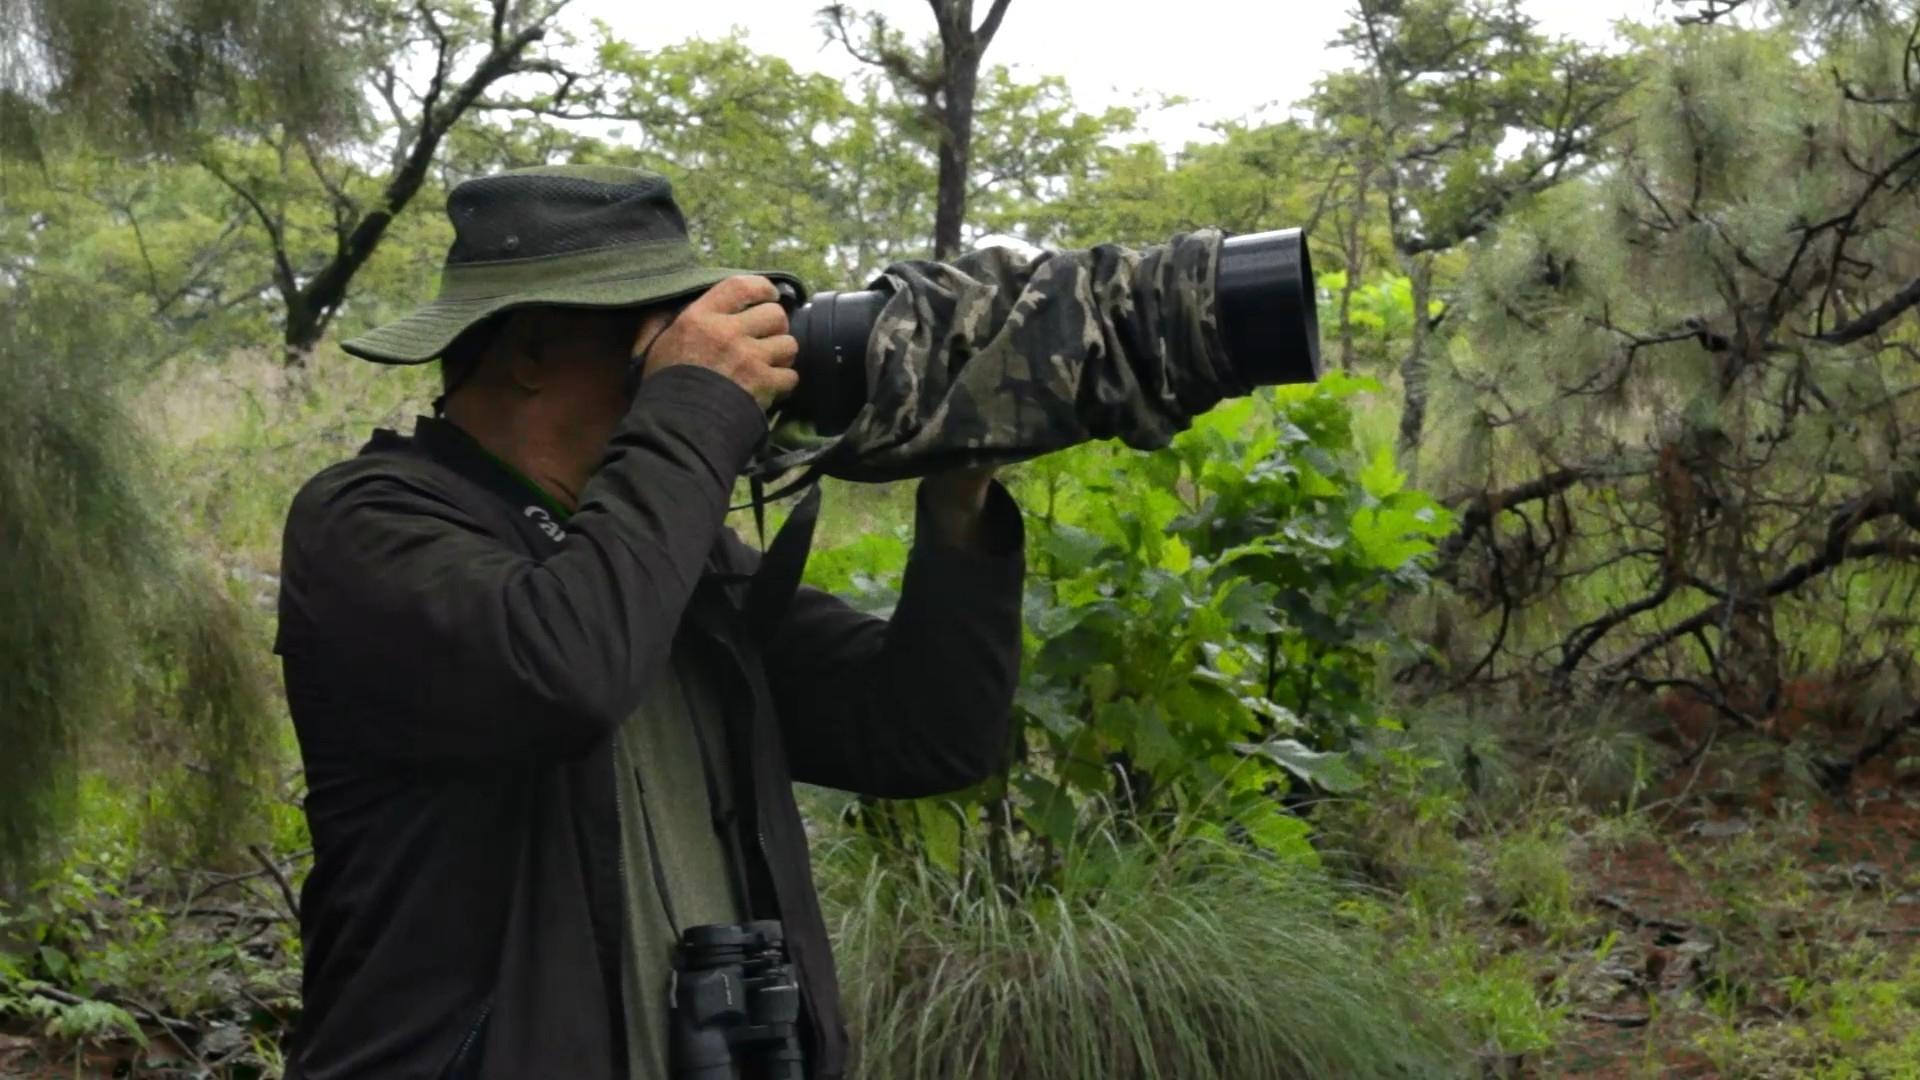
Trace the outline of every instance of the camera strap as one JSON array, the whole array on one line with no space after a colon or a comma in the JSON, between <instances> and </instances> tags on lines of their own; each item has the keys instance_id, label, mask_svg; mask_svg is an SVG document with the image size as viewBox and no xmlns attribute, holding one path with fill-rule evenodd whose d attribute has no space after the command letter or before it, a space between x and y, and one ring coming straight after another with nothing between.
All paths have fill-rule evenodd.
<instances>
[{"instance_id":1,"label":"camera strap","mask_svg":"<svg viewBox=\"0 0 1920 1080\"><path fill-rule=\"evenodd\" d=\"M747 870L739 831L737 805L716 766L709 739L683 683L676 681L682 698L682 712L689 721L700 761L703 783L707 796L710 823L716 837L723 845L725 859L737 902L743 911L752 912L752 897L749 890ZM643 785L639 790L641 824L647 847L649 870L669 925L677 942L685 928L675 909L666 873L661 860L659 840L653 826L653 816L647 805L649 792Z\"/></svg>"},{"instance_id":2,"label":"camera strap","mask_svg":"<svg viewBox=\"0 0 1920 1080\"><path fill-rule=\"evenodd\" d=\"M761 541L765 548L758 566L751 578L744 603L744 617L749 631L764 641L769 637L801 584L820 510L822 492L816 483L798 502L770 543L765 541L764 511L765 501L758 480L753 480L754 510Z\"/></svg>"},{"instance_id":3,"label":"camera strap","mask_svg":"<svg viewBox=\"0 0 1920 1080\"><path fill-rule=\"evenodd\" d=\"M696 721L694 734L708 798L711 823L716 835L726 847L726 858L737 901L745 912L752 912L752 899L738 825L737 805L716 767L706 733ZM693 710L689 707L688 716L694 716Z\"/></svg>"}]
</instances>

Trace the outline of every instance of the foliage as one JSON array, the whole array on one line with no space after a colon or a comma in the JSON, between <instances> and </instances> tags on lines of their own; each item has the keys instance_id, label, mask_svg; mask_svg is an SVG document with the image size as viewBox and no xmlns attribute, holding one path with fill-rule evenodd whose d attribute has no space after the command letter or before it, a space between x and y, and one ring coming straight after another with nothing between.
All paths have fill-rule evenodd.
<instances>
[{"instance_id":1,"label":"foliage","mask_svg":"<svg viewBox=\"0 0 1920 1080\"><path fill-rule=\"evenodd\" d=\"M298 1004L298 938L280 900L252 887L260 873L157 875L142 857L143 806L95 779L90 780L71 855L0 907L0 938L12 945L0 958L0 1021L24 1022L57 1043L97 1043L131 1038L149 1057L166 1056L183 1031L150 1028L156 1017L189 1018L202 1033L188 1042L188 1055L218 1058L222 1075L259 1075L273 1057L250 1045L249 1033L277 1041ZM264 902L260 908L244 903L257 895Z\"/></svg>"},{"instance_id":2,"label":"foliage","mask_svg":"<svg viewBox=\"0 0 1920 1080\"><path fill-rule=\"evenodd\" d=\"M1011 772L970 794L958 820L986 819L1001 881L1045 873L1047 853L1073 845L1086 802L1108 802L1141 821L1202 813L1267 850L1311 862L1307 825L1277 799L1287 791L1349 792L1361 783L1349 753L1371 731L1396 726L1380 707L1375 682L1380 662L1414 651L1384 620L1387 602L1424 584L1422 560L1449 526L1446 512L1405 487L1386 454L1363 463L1354 455L1348 403L1367 384L1335 377L1311 389L1293 389L1215 409L1161 453L1140 456L1093 445L1033 463L1024 477L1033 574L1026 606L1028 652L1014 718L1020 754ZM891 827L920 836L931 858L951 868L957 855L954 817L923 805L902 807ZM1014 867L1001 826L1012 821L1035 845L1033 866ZM815 582L831 586L852 583L844 562L835 561ZM898 542L869 552L898 557Z\"/></svg>"},{"instance_id":3,"label":"foliage","mask_svg":"<svg viewBox=\"0 0 1920 1080\"><path fill-rule=\"evenodd\" d=\"M1736 1011L1722 998L1719 1022L1698 1036L1697 1043L1717 1068L1730 1077L1804 1076L1827 1080L1857 1080L1868 1077L1906 1078L1920 1076L1920 1038L1915 1038L1920 1015L1920 958L1895 959L1877 947L1858 946L1843 953L1821 979L1789 978L1782 981L1791 1020L1776 1030L1758 1033L1736 1024Z\"/></svg>"},{"instance_id":4,"label":"foliage","mask_svg":"<svg viewBox=\"0 0 1920 1080\"><path fill-rule=\"evenodd\" d=\"M1342 914L1343 891L1293 861L1272 859L1195 835L1155 839L1113 822L1087 831L1085 842L1065 851L1056 886L1018 896L990 885L991 868L976 844L956 870L898 859L862 840L844 840L824 852L819 867L865 1076L1019 1077L1367 1077L1464 1075L1466 1062L1447 1036L1446 1018L1421 1003L1393 974L1380 941Z\"/></svg>"},{"instance_id":5,"label":"foliage","mask_svg":"<svg viewBox=\"0 0 1920 1080\"><path fill-rule=\"evenodd\" d=\"M1570 938L1585 928L1586 922L1577 906L1580 891L1570 865L1567 837L1559 830L1543 825L1501 838L1495 857L1493 899L1501 915L1519 918L1553 938Z\"/></svg>"},{"instance_id":6,"label":"foliage","mask_svg":"<svg viewBox=\"0 0 1920 1080\"><path fill-rule=\"evenodd\" d=\"M1731 724L1750 729L1785 705L1785 678L1821 651L1859 680L1893 670L1911 687L1911 544L1919 524L1912 323L1900 321L1915 297L1914 96L1903 71L1905 30L1866 21L1834 29L1817 64L1802 54L1804 25L1738 30L1713 25L1643 37L1642 72L1605 171L1557 189L1511 215L1477 254L1451 309L1460 322L1433 391L1443 431L1422 450L1433 480L1469 507L1467 529L1446 548L1458 562L1448 574L1477 624L1455 656L1469 669L1605 693L1620 686L1679 687Z\"/></svg>"},{"instance_id":7,"label":"foliage","mask_svg":"<svg viewBox=\"0 0 1920 1080\"><path fill-rule=\"evenodd\" d=\"M55 121L82 117L89 136L133 149L167 147L201 129L251 117L271 117L309 135L336 135L357 112L353 82L366 55L350 30L353 18L374 4L337 5L313 0L267 6L235 0L131 0L8 0L0 9L5 18L3 99L45 137ZM16 150L24 133L17 127L10 131Z\"/></svg>"},{"instance_id":8,"label":"foliage","mask_svg":"<svg viewBox=\"0 0 1920 1080\"><path fill-rule=\"evenodd\" d=\"M1110 241L1137 244L1162 243L1175 233L1209 226L1239 233L1298 226L1314 236L1327 180L1318 139L1304 123L1289 120L1266 124L1234 122L1217 125L1213 141L1190 144L1171 155L1150 142L1102 149L1090 164L1092 168L1056 198L1030 201L1024 208L1030 219L1027 227L1036 242L1081 246Z\"/></svg>"},{"instance_id":9,"label":"foliage","mask_svg":"<svg viewBox=\"0 0 1920 1080\"><path fill-rule=\"evenodd\" d=\"M0 295L0 561L21 587L0 591L0 709L6 723L8 752L0 761L0 867L11 876L40 857L56 825L71 815L79 754L119 746L131 752L108 759L151 795L180 805L180 819L201 825L201 840L229 842L245 834L252 789L274 751L262 674L245 619L202 562L185 550L157 512L140 434L119 408L110 319L75 318L72 296L44 286L13 285Z\"/></svg>"}]
</instances>

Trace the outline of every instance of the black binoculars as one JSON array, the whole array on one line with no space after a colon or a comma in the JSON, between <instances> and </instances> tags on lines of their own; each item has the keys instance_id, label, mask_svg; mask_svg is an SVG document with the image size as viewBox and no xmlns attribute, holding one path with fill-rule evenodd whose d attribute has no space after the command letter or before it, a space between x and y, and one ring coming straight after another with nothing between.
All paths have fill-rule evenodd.
<instances>
[{"instance_id":1,"label":"black binoculars","mask_svg":"<svg viewBox=\"0 0 1920 1080\"><path fill-rule=\"evenodd\" d=\"M798 1035L800 1000L798 982L788 960L782 925L775 919L735 924L713 924L690 927L683 932L674 970L670 1009L670 1068L672 1077L688 1080L805 1080L804 1058Z\"/></svg>"},{"instance_id":2,"label":"black binoculars","mask_svg":"<svg viewBox=\"0 0 1920 1080\"><path fill-rule=\"evenodd\" d=\"M1304 233L1297 228L1231 237L1222 242L1216 281L1216 316L1228 357L1248 387L1317 381L1321 372L1315 284ZM785 407L786 415L806 421L822 434L837 434L851 423L867 400L866 354L873 327L891 294L881 291L816 292L808 303L800 304L796 293L784 297L799 350L794 366L801 379Z\"/></svg>"}]
</instances>

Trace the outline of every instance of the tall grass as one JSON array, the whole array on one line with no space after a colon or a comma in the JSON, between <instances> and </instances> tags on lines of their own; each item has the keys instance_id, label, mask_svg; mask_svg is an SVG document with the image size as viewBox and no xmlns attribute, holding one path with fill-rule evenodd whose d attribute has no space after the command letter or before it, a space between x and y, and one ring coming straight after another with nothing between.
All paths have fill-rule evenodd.
<instances>
[{"instance_id":1,"label":"tall grass","mask_svg":"<svg viewBox=\"0 0 1920 1080\"><path fill-rule=\"evenodd\" d=\"M1465 1059L1441 1022L1392 972L1380 941L1341 914L1343 891L1306 867L1263 859L1212 840L1154 841L1106 828L1095 843L1065 854L1056 885L1020 894L988 886L983 857L964 857L958 874L902 858L863 839L838 840L821 852L819 871L863 1079L1051 1080L1438 1077L1463 1074Z\"/></svg>"}]
</instances>

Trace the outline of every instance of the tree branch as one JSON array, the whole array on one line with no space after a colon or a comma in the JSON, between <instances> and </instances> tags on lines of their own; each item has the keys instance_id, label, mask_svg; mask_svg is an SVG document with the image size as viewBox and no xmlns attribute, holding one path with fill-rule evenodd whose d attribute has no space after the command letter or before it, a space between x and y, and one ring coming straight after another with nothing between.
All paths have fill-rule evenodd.
<instances>
[{"instance_id":1,"label":"tree branch","mask_svg":"<svg viewBox=\"0 0 1920 1080\"><path fill-rule=\"evenodd\" d=\"M994 0L988 14L974 34L975 47L982 53L992 41L1000 27L1011 0Z\"/></svg>"},{"instance_id":2,"label":"tree branch","mask_svg":"<svg viewBox=\"0 0 1920 1080\"><path fill-rule=\"evenodd\" d=\"M275 270L274 279L276 287L289 307L297 300L300 290L288 255L284 235L275 218L251 191L234 180L210 159L202 159L201 164L217 180L240 197L266 230L270 242Z\"/></svg>"},{"instance_id":3,"label":"tree branch","mask_svg":"<svg viewBox=\"0 0 1920 1080\"><path fill-rule=\"evenodd\" d=\"M1811 336L1813 340L1832 345L1846 345L1874 333L1920 302L1920 277L1916 279L1884 302L1851 321L1825 333Z\"/></svg>"},{"instance_id":4,"label":"tree branch","mask_svg":"<svg viewBox=\"0 0 1920 1080\"><path fill-rule=\"evenodd\" d=\"M1479 493L1467 500L1456 530L1438 545L1436 555L1443 566L1461 555L1481 530L1489 527L1495 517L1512 507L1558 495L1595 473L1588 470L1576 469L1561 469L1518 485L1497 491Z\"/></svg>"},{"instance_id":5,"label":"tree branch","mask_svg":"<svg viewBox=\"0 0 1920 1080\"><path fill-rule=\"evenodd\" d=\"M378 206L361 218L339 246L336 256L309 281L298 297L313 323L306 327L289 326L289 346L309 347L324 329L344 298L348 282L370 256L395 217L421 188L443 137L495 82L516 71L523 52L546 35L542 24L527 26L488 53L443 103L448 41L422 2L421 12L442 44L441 60L432 86L423 102L421 122L412 144L400 166L388 177Z\"/></svg>"},{"instance_id":6,"label":"tree branch","mask_svg":"<svg viewBox=\"0 0 1920 1080\"><path fill-rule=\"evenodd\" d=\"M1773 578L1745 598L1729 592L1724 600L1706 607L1648 639L1630 653L1604 667L1607 676L1618 677L1666 644L1713 624L1743 604L1753 604L1791 592L1814 577L1850 560L1914 551L1916 541L1907 537L1858 543L1850 541L1855 532L1870 521L1897 515L1916 531L1920 531L1920 507L1915 504L1915 475L1902 476L1891 492L1862 498L1836 511L1830 518L1826 538L1819 551Z\"/></svg>"}]
</instances>

